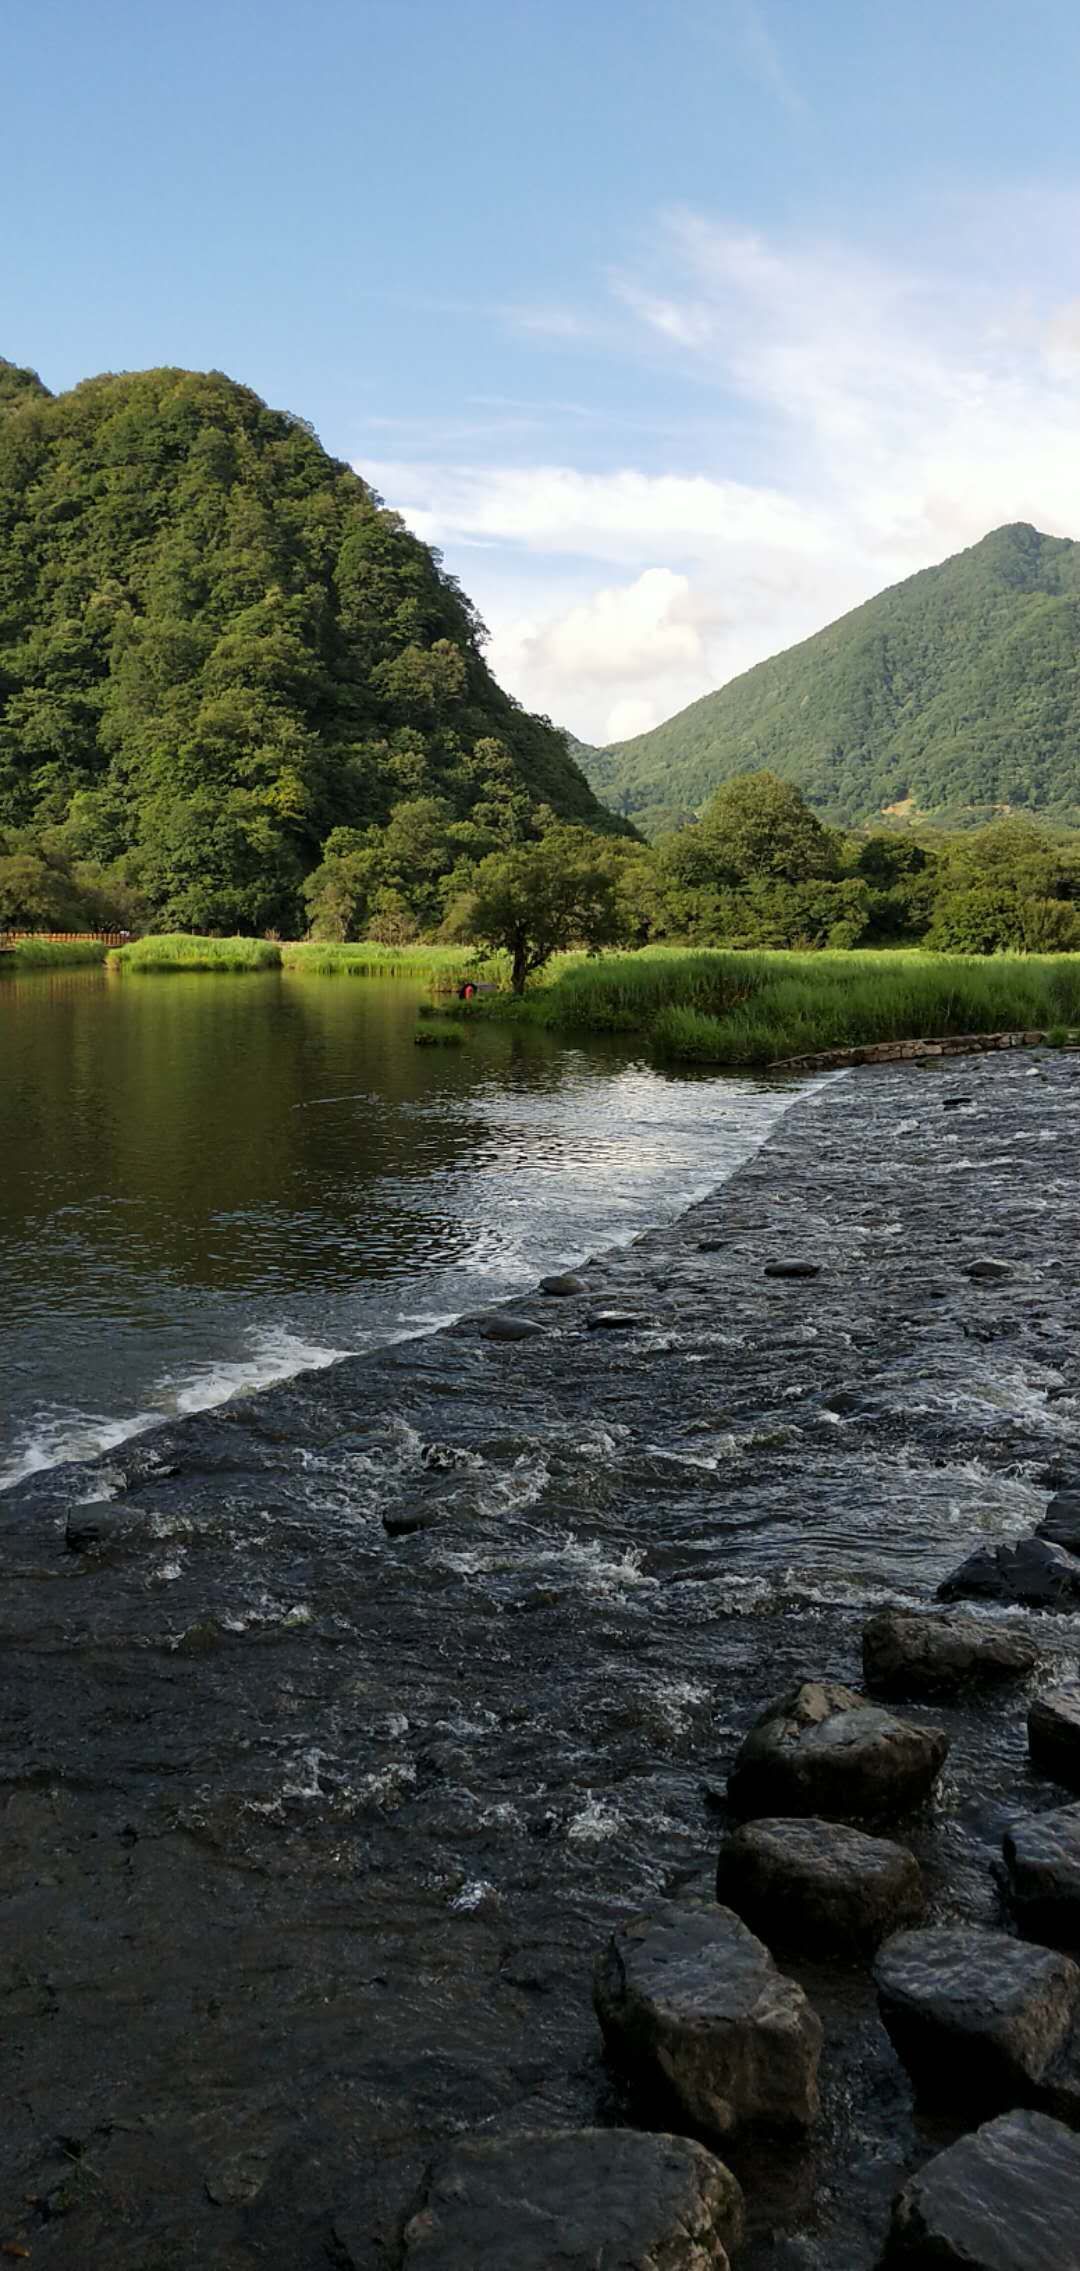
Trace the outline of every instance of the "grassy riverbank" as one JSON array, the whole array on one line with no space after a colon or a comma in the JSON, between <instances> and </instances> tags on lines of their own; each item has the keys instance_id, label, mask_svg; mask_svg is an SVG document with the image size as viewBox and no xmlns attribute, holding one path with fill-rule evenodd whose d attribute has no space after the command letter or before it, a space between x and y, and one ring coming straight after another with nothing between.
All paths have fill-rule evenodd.
<instances>
[{"instance_id":1,"label":"grassy riverbank","mask_svg":"<svg viewBox=\"0 0 1080 2271\"><path fill-rule=\"evenodd\" d=\"M16 971L34 968L53 969L102 963L109 950L102 942L90 940L52 940L32 938L16 939L0 953L0 973L6 968Z\"/></svg>"},{"instance_id":2,"label":"grassy riverbank","mask_svg":"<svg viewBox=\"0 0 1080 2271\"><path fill-rule=\"evenodd\" d=\"M1080 1025L1080 956L943 957L919 953L707 953L681 954L645 952L579 963L528 997L517 1013L560 1032L633 1032L669 1061L759 1065L822 1051L930 1036L1010 1030L1064 1030Z\"/></svg>"},{"instance_id":3,"label":"grassy riverbank","mask_svg":"<svg viewBox=\"0 0 1080 2271\"><path fill-rule=\"evenodd\" d=\"M420 981L454 985L466 977L498 980L503 974L507 958L476 953L466 948L422 944L396 947L364 942L346 945L258 940L240 937L217 938L175 933L146 936L114 952L113 962L123 969L145 972L182 971L217 972L281 969L310 975L372 978L405 977Z\"/></svg>"}]
</instances>

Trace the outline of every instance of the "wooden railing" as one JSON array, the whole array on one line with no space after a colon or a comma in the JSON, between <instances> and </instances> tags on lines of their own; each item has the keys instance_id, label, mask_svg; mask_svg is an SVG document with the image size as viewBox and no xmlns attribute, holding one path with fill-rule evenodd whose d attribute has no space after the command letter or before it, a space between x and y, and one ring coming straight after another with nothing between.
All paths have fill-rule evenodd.
<instances>
[{"instance_id":1,"label":"wooden railing","mask_svg":"<svg viewBox=\"0 0 1080 2271\"><path fill-rule=\"evenodd\" d=\"M0 948L26 940L37 940L53 943L99 943L109 947L119 947L129 942L132 933L120 931L72 931L66 932L20 929L0 930Z\"/></svg>"}]
</instances>

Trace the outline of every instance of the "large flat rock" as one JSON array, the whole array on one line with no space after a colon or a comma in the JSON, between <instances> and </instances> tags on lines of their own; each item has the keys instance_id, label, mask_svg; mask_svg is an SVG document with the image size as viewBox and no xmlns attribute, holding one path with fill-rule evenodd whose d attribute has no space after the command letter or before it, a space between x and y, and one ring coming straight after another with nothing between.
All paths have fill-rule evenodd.
<instances>
[{"instance_id":1,"label":"large flat rock","mask_svg":"<svg viewBox=\"0 0 1080 2271\"><path fill-rule=\"evenodd\" d=\"M1015 1822L1002 1840L1009 1898L1022 1930L1036 1940L1071 1949L1080 1949L1080 1804Z\"/></svg>"},{"instance_id":2,"label":"large flat rock","mask_svg":"<svg viewBox=\"0 0 1080 2271\"><path fill-rule=\"evenodd\" d=\"M1038 1662L1037 1650L1028 1635L959 1615L937 1616L883 1610L868 1621L862 1635L863 1668L867 1686L877 1692L898 1697L931 1698L956 1694L976 1685L992 1685L1029 1676Z\"/></svg>"},{"instance_id":3,"label":"large flat rock","mask_svg":"<svg viewBox=\"0 0 1080 2271\"><path fill-rule=\"evenodd\" d=\"M428 2173L422 2205L405 2227L405 2271L556 2271L711 2271L728 2271L729 2251L738 2245L743 2225L742 2194L731 2172L701 2144L683 2137L626 2130L583 2129L461 2142L444 2155ZM347 2226L340 2222L337 2241L349 2257Z\"/></svg>"},{"instance_id":4,"label":"large flat rock","mask_svg":"<svg viewBox=\"0 0 1080 2271\"><path fill-rule=\"evenodd\" d=\"M1031 1760L1034 1768L1071 1788L1080 1789L1080 1685L1062 1685L1035 1698L1028 1713L1028 1735Z\"/></svg>"},{"instance_id":5,"label":"large flat rock","mask_svg":"<svg viewBox=\"0 0 1080 2271\"><path fill-rule=\"evenodd\" d=\"M928 1797L947 1754L948 1738L940 1729L917 1726L867 1702L865 1698L839 1685L808 1681L765 1709L741 1747L727 1789L734 1811L747 1815L809 1814L841 1819L886 1817L907 1811Z\"/></svg>"},{"instance_id":6,"label":"large flat rock","mask_svg":"<svg viewBox=\"0 0 1080 2271\"><path fill-rule=\"evenodd\" d=\"M822 2028L802 1989L778 1969L769 1951L728 1907L683 1908L669 1904L616 1930L597 1964L594 1987L595 2006L610 2052L642 2089L674 2099L684 2118L708 2134L723 2138L747 2124L806 2128L819 2111L817 2077Z\"/></svg>"},{"instance_id":7,"label":"large flat rock","mask_svg":"<svg viewBox=\"0 0 1080 2271\"><path fill-rule=\"evenodd\" d=\"M1067 1955L979 1927L946 1926L906 1931L886 1942L876 1958L875 1977L883 2022L919 2094L956 2112L1026 2102L1050 2085L1058 2061L1067 2052L1080 2001L1080 1968Z\"/></svg>"},{"instance_id":8,"label":"large flat rock","mask_svg":"<svg viewBox=\"0 0 1080 2271\"><path fill-rule=\"evenodd\" d=\"M918 1863L906 1848L843 1824L811 1818L766 1819L743 1825L725 1839L718 1861L717 1894L772 1944L815 1951L854 1952L922 1916L925 1898Z\"/></svg>"},{"instance_id":9,"label":"large flat rock","mask_svg":"<svg viewBox=\"0 0 1080 2271\"><path fill-rule=\"evenodd\" d=\"M1006 2271L1080 2271L1080 2141L1068 2128L1038 2112L1024 2111L1006 2114L967 2136L929 2162L906 2186L896 2202L884 2264L902 2271Z\"/></svg>"}]
</instances>

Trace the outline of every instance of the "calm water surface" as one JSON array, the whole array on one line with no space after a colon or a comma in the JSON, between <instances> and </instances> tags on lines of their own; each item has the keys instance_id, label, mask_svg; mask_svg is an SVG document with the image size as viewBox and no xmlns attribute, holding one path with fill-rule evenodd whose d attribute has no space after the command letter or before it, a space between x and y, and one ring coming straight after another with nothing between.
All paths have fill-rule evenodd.
<instances>
[{"instance_id":1,"label":"calm water surface","mask_svg":"<svg viewBox=\"0 0 1080 2271\"><path fill-rule=\"evenodd\" d=\"M535 1282L537 1275L666 1218L733 1170L759 1143L796 1091L747 1081L665 1077L619 1047L564 1048L539 1035L494 1028L471 1032L463 1049L416 1049L413 1038L419 989L410 983L305 978L289 974L124 976L88 969L0 979L0 1346L0 1485L61 1459L108 1447L159 1418L206 1407L233 1392L434 1324Z\"/></svg>"}]
</instances>

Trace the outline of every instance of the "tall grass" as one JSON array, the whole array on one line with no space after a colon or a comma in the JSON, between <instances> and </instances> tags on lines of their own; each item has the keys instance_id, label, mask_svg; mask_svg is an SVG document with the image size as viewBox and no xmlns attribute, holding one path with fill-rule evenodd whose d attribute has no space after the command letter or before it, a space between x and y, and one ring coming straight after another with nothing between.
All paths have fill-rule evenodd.
<instances>
[{"instance_id":1,"label":"tall grass","mask_svg":"<svg viewBox=\"0 0 1080 2271\"><path fill-rule=\"evenodd\" d=\"M300 942L281 946L281 960L284 968L309 974L367 977L406 977L421 980L441 980L452 985L469 978L499 981L508 967L505 955L485 956L467 948L422 944L394 947L368 942L341 945L322 943Z\"/></svg>"},{"instance_id":2,"label":"tall grass","mask_svg":"<svg viewBox=\"0 0 1080 2271\"><path fill-rule=\"evenodd\" d=\"M533 1015L555 1029L638 1032L659 1054L676 1061L762 1065L792 1057L897 1040L1010 1030L1039 1030L1080 1025L1080 955L1051 957L1008 955L983 958L906 954L794 953L653 955L645 953L577 965L535 995Z\"/></svg>"},{"instance_id":3,"label":"tall grass","mask_svg":"<svg viewBox=\"0 0 1080 2271\"><path fill-rule=\"evenodd\" d=\"M231 972L279 968L281 963L281 949L276 942L239 937L216 938L182 934L148 935L114 952L111 957L113 964L125 970L140 972L178 971Z\"/></svg>"},{"instance_id":4,"label":"tall grass","mask_svg":"<svg viewBox=\"0 0 1080 2271\"><path fill-rule=\"evenodd\" d=\"M55 968L102 963L109 949L101 942L85 940L49 940L29 937L16 940L0 954L0 971L6 968L16 971L33 967Z\"/></svg>"}]
</instances>

